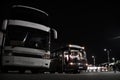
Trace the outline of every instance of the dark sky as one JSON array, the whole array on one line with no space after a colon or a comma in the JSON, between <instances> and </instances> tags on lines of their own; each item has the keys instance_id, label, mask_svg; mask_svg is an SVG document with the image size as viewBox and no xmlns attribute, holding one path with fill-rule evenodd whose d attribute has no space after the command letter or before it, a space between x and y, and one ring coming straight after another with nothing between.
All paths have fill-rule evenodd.
<instances>
[{"instance_id":1,"label":"dark sky","mask_svg":"<svg viewBox=\"0 0 120 80\"><path fill-rule=\"evenodd\" d=\"M108 61L107 60L107 55L105 51L104 53L104 48L111 49L110 58L114 57L118 59L120 59L120 38L117 36L120 36L120 6L118 3L120 2L115 2L111 1L107 2L103 1L95 1L83 2L72 0L65 1L59 0L54 1L48 0L49 1L34 0L11 0L12 1L7 1L1 2L1 11L4 12L3 9L7 9L10 5L15 4L22 4L26 5L33 6L40 9L45 11L49 14L51 26L57 30L58 32L58 40L54 41L60 46L64 45L65 44L75 44L83 46L85 46L89 63L92 63L92 59L91 57L92 55L96 56L96 63L100 63Z\"/></svg>"}]
</instances>

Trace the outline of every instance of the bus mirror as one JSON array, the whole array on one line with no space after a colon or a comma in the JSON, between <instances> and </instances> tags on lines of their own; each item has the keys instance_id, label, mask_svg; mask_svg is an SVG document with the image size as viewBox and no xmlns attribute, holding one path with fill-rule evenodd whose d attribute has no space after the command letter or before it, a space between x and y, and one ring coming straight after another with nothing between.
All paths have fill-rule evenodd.
<instances>
[{"instance_id":1,"label":"bus mirror","mask_svg":"<svg viewBox=\"0 0 120 80\"><path fill-rule=\"evenodd\" d=\"M4 20L2 26L2 30L6 30L7 25L8 21L9 20Z\"/></svg>"},{"instance_id":2,"label":"bus mirror","mask_svg":"<svg viewBox=\"0 0 120 80\"><path fill-rule=\"evenodd\" d=\"M3 34L4 33L0 31L0 46L2 46Z\"/></svg>"},{"instance_id":3,"label":"bus mirror","mask_svg":"<svg viewBox=\"0 0 120 80\"><path fill-rule=\"evenodd\" d=\"M57 39L57 31L55 29L51 29L53 30L54 38Z\"/></svg>"}]
</instances>

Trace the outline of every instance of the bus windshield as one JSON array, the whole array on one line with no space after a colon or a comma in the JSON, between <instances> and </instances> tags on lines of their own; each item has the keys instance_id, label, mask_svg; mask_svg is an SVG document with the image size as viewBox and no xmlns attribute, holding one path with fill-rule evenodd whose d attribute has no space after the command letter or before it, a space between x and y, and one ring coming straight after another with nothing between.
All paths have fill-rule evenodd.
<instances>
[{"instance_id":1,"label":"bus windshield","mask_svg":"<svg viewBox=\"0 0 120 80\"><path fill-rule=\"evenodd\" d=\"M84 59L83 56L84 54L81 52L77 50L71 50L70 55L71 60L72 59L76 59L80 60Z\"/></svg>"},{"instance_id":2,"label":"bus windshield","mask_svg":"<svg viewBox=\"0 0 120 80\"><path fill-rule=\"evenodd\" d=\"M41 49L48 50L48 38L49 40L48 36L49 38L49 33L47 32L32 28L25 27L19 26L12 26L14 25L11 26L9 25L6 31L7 31L6 34L6 40L5 45L8 46L17 46L24 47L22 46L29 48Z\"/></svg>"},{"instance_id":3,"label":"bus windshield","mask_svg":"<svg viewBox=\"0 0 120 80\"><path fill-rule=\"evenodd\" d=\"M48 16L45 14L37 10L26 7L24 6L22 7L18 6L20 7L16 7L12 8L8 16L10 17L8 18L15 20L13 19L21 20L28 21L41 24L44 25L49 26L48 21Z\"/></svg>"}]
</instances>

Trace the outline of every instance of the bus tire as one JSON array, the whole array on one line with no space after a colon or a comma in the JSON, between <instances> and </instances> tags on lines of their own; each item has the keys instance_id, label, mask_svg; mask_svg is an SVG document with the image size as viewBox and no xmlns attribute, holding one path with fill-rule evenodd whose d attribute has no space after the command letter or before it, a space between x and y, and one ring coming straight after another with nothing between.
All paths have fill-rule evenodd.
<instances>
[{"instance_id":1,"label":"bus tire","mask_svg":"<svg viewBox=\"0 0 120 80\"><path fill-rule=\"evenodd\" d=\"M8 71L8 69L3 67L1 67L1 73L7 73Z\"/></svg>"},{"instance_id":2,"label":"bus tire","mask_svg":"<svg viewBox=\"0 0 120 80\"><path fill-rule=\"evenodd\" d=\"M33 74L38 73L40 72L36 70L31 70L31 71Z\"/></svg>"},{"instance_id":3,"label":"bus tire","mask_svg":"<svg viewBox=\"0 0 120 80\"><path fill-rule=\"evenodd\" d=\"M25 73L25 70L23 69L24 70L20 69L19 72L20 73Z\"/></svg>"},{"instance_id":4,"label":"bus tire","mask_svg":"<svg viewBox=\"0 0 120 80\"><path fill-rule=\"evenodd\" d=\"M9 71L7 70L3 70L2 68L1 73L7 73Z\"/></svg>"},{"instance_id":5,"label":"bus tire","mask_svg":"<svg viewBox=\"0 0 120 80\"><path fill-rule=\"evenodd\" d=\"M55 71L50 71L50 73L55 73Z\"/></svg>"}]
</instances>

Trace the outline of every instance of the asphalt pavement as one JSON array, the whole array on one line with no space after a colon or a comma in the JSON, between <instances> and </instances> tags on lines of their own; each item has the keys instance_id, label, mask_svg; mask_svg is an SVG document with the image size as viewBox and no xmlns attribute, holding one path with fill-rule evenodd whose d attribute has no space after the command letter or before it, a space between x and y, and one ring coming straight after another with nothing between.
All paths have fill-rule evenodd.
<instances>
[{"instance_id":1,"label":"asphalt pavement","mask_svg":"<svg viewBox=\"0 0 120 80\"><path fill-rule=\"evenodd\" d=\"M120 72L115 72L117 73L111 72L84 72L76 74L69 73L65 74L67 73L59 73L61 74L57 73L53 74L47 73L39 74L41 73L35 74L28 73L20 74L16 72L10 72L8 73L0 73L0 80L120 80Z\"/></svg>"}]
</instances>

